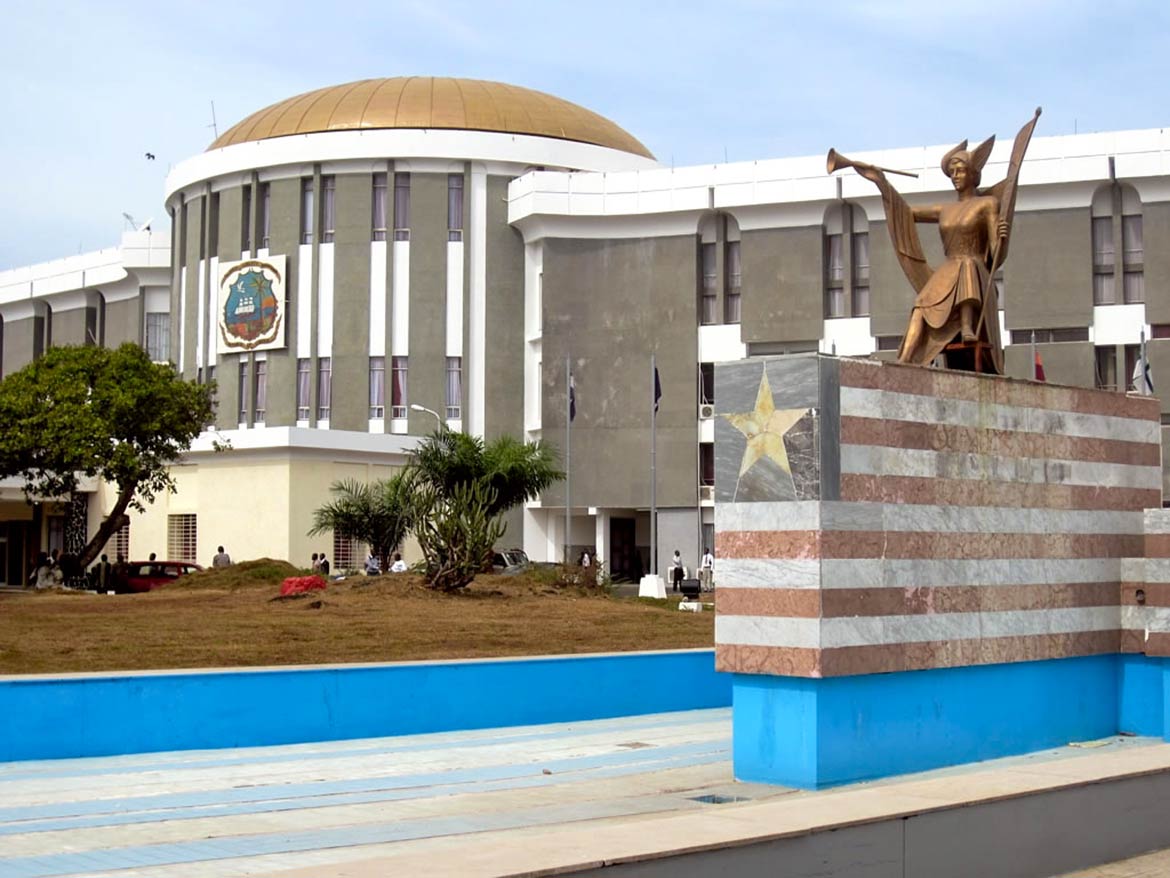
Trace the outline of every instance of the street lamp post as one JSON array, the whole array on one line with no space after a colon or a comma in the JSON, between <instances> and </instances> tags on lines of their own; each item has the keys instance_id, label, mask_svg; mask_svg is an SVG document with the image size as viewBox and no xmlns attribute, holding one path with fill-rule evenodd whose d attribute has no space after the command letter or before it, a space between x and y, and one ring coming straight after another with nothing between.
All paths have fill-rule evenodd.
<instances>
[{"instance_id":1,"label":"street lamp post","mask_svg":"<svg viewBox=\"0 0 1170 878\"><path fill-rule=\"evenodd\" d=\"M410 404L410 409L414 411L423 412L431 415L436 419L438 432L442 432L446 429L446 425L438 413L431 409L418 404Z\"/></svg>"}]
</instances>

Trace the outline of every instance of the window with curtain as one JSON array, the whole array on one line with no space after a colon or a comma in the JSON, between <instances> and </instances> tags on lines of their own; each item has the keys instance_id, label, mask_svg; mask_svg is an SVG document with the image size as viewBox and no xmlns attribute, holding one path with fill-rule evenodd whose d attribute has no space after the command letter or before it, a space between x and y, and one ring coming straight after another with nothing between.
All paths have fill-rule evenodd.
<instances>
[{"instance_id":1,"label":"window with curtain","mask_svg":"<svg viewBox=\"0 0 1170 878\"><path fill-rule=\"evenodd\" d=\"M377 173L373 175L372 222L372 241L385 241L387 237L387 173Z\"/></svg>"},{"instance_id":2,"label":"window with curtain","mask_svg":"<svg viewBox=\"0 0 1170 878\"><path fill-rule=\"evenodd\" d=\"M409 240L410 218L410 173L394 173L394 240L404 241Z\"/></svg>"},{"instance_id":3,"label":"window with curtain","mask_svg":"<svg viewBox=\"0 0 1170 878\"><path fill-rule=\"evenodd\" d=\"M408 364L408 358L403 356L392 357L391 396L391 418L406 418L408 406L407 378Z\"/></svg>"},{"instance_id":4,"label":"window with curtain","mask_svg":"<svg viewBox=\"0 0 1170 878\"><path fill-rule=\"evenodd\" d=\"M462 381L462 357L446 357L446 419L451 420L457 420L461 418Z\"/></svg>"},{"instance_id":5,"label":"window with curtain","mask_svg":"<svg viewBox=\"0 0 1170 878\"><path fill-rule=\"evenodd\" d=\"M241 358L238 367L238 405L239 413L238 422L242 424L247 422L248 416L248 408L247 404L248 396L248 365L246 360Z\"/></svg>"},{"instance_id":6,"label":"window with curtain","mask_svg":"<svg viewBox=\"0 0 1170 878\"><path fill-rule=\"evenodd\" d=\"M317 417L320 422L330 419L331 409L331 357L320 357L318 361L318 383L317 392L318 406Z\"/></svg>"},{"instance_id":7,"label":"window with curtain","mask_svg":"<svg viewBox=\"0 0 1170 878\"><path fill-rule=\"evenodd\" d=\"M148 312L146 316L146 350L150 359L156 362L166 362L170 360L169 353L170 313L162 312Z\"/></svg>"},{"instance_id":8,"label":"window with curtain","mask_svg":"<svg viewBox=\"0 0 1170 878\"><path fill-rule=\"evenodd\" d=\"M323 243L329 243L334 241L336 217L335 212L335 178L330 175L321 178L322 196L322 230L321 239Z\"/></svg>"},{"instance_id":9,"label":"window with curtain","mask_svg":"<svg viewBox=\"0 0 1170 878\"><path fill-rule=\"evenodd\" d=\"M297 379L296 390L297 420L308 421L310 414L310 385L311 375L309 358L300 358L297 362Z\"/></svg>"},{"instance_id":10,"label":"window with curtain","mask_svg":"<svg viewBox=\"0 0 1170 878\"><path fill-rule=\"evenodd\" d=\"M851 237L852 257L852 288L851 292L852 300L851 317L869 316L870 312L869 292L870 274L869 251L869 235L865 232L854 232Z\"/></svg>"},{"instance_id":11,"label":"window with curtain","mask_svg":"<svg viewBox=\"0 0 1170 878\"><path fill-rule=\"evenodd\" d=\"M1144 253L1142 216L1138 214L1122 216L1123 282L1123 299L1125 303L1144 303Z\"/></svg>"},{"instance_id":12,"label":"window with curtain","mask_svg":"<svg viewBox=\"0 0 1170 878\"><path fill-rule=\"evenodd\" d=\"M716 243L700 243L700 264L701 270L700 285L700 320L703 325L709 325L717 323L716 307L717 295Z\"/></svg>"},{"instance_id":13,"label":"window with curtain","mask_svg":"<svg viewBox=\"0 0 1170 878\"><path fill-rule=\"evenodd\" d=\"M448 174L448 219L449 241L461 241L463 236L463 229L464 219L463 214L464 178L462 174Z\"/></svg>"},{"instance_id":14,"label":"window with curtain","mask_svg":"<svg viewBox=\"0 0 1170 878\"><path fill-rule=\"evenodd\" d=\"M266 402L267 364L266 360L258 360L255 365L254 419L256 423L263 423L266 418Z\"/></svg>"},{"instance_id":15,"label":"window with curtain","mask_svg":"<svg viewBox=\"0 0 1170 878\"><path fill-rule=\"evenodd\" d=\"M736 324L741 322L741 294L742 278L740 241L728 241L725 247L726 279L724 301L724 324Z\"/></svg>"},{"instance_id":16,"label":"window with curtain","mask_svg":"<svg viewBox=\"0 0 1170 878\"><path fill-rule=\"evenodd\" d=\"M304 178L301 185L301 244L311 244L313 239L314 217L314 203L313 182L311 178Z\"/></svg>"},{"instance_id":17,"label":"window with curtain","mask_svg":"<svg viewBox=\"0 0 1170 878\"><path fill-rule=\"evenodd\" d=\"M385 393L385 357L370 357L369 362L369 419L379 419L384 417Z\"/></svg>"},{"instance_id":18,"label":"window with curtain","mask_svg":"<svg viewBox=\"0 0 1170 878\"><path fill-rule=\"evenodd\" d=\"M1113 220L1111 216L1094 216L1091 222L1091 230L1093 257L1093 300L1095 305L1104 305L1116 303L1114 276L1115 254L1113 236Z\"/></svg>"}]
</instances>

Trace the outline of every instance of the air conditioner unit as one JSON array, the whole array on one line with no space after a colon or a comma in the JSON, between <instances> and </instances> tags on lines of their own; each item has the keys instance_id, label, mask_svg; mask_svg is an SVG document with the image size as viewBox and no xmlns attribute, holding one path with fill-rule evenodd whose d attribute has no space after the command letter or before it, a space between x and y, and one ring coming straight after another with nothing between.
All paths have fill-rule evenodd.
<instances>
[{"instance_id":1,"label":"air conditioner unit","mask_svg":"<svg viewBox=\"0 0 1170 878\"><path fill-rule=\"evenodd\" d=\"M710 485L701 485L699 488L699 496L700 502L714 502L714 486Z\"/></svg>"},{"instance_id":2,"label":"air conditioner unit","mask_svg":"<svg viewBox=\"0 0 1170 878\"><path fill-rule=\"evenodd\" d=\"M714 405L705 403L699 405L699 419L710 419L714 417Z\"/></svg>"}]
</instances>

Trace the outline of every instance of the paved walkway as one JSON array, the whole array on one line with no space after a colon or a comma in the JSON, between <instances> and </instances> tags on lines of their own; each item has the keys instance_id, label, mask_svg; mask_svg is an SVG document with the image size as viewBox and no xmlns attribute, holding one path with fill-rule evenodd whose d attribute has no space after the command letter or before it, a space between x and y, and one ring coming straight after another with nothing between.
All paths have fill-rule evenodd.
<instances>
[{"instance_id":1,"label":"paved walkway","mask_svg":"<svg viewBox=\"0 0 1170 878\"><path fill-rule=\"evenodd\" d=\"M43 878L50 876L185 878L268 876L307 878L383 878L388 875L489 876L646 855L681 843L712 848L781 832L797 834L998 798L1123 773L1170 767L1170 746L1146 739L1112 739L1090 749L1070 748L816 793L732 782L730 758L730 709L720 709L579 723L273 747L0 764L0 877ZM1148 878L1170 874L1170 853L1077 872L1077 878Z\"/></svg>"}]
</instances>

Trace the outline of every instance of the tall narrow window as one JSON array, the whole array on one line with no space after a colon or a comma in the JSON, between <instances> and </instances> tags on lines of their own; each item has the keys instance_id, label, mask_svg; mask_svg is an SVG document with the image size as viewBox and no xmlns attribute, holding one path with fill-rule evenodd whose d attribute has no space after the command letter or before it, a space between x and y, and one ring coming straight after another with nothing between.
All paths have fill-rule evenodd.
<instances>
[{"instance_id":1,"label":"tall narrow window","mask_svg":"<svg viewBox=\"0 0 1170 878\"><path fill-rule=\"evenodd\" d=\"M843 234L828 234L825 239L826 314L828 318L846 317L845 304L843 238Z\"/></svg>"},{"instance_id":2,"label":"tall narrow window","mask_svg":"<svg viewBox=\"0 0 1170 878\"><path fill-rule=\"evenodd\" d=\"M1118 384L1116 348L1112 346L1102 346L1095 349L1096 364L1096 388L1107 390L1118 390Z\"/></svg>"},{"instance_id":3,"label":"tall narrow window","mask_svg":"<svg viewBox=\"0 0 1170 878\"><path fill-rule=\"evenodd\" d=\"M409 240L410 234L410 173L394 173L394 240L403 241Z\"/></svg>"},{"instance_id":4,"label":"tall narrow window","mask_svg":"<svg viewBox=\"0 0 1170 878\"><path fill-rule=\"evenodd\" d=\"M408 401L407 382L408 357L392 357L391 418L407 418Z\"/></svg>"},{"instance_id":5,"label":"tall narrow window","mask_svg":"<svg viewBox=\"0 0 1170 878\"><path fill-rule=\"evenodd\" d=\"M715 466L714 443L700 443L699 447L700 453L700 486L713 486L715 483Z\"/></svg>"},{"instance_id":6,"label":"tall narrow window","mask_svg":"<svg viewBox=\"0 0 1170 878\"><path fill-rule=\"evenodd\" d=\"M314 218L314 203L313 182L311 178L303 178L301 185L301 244L311 244L313 240Z\"/></svg>"},{"instance_id":7,"label":"tall narrow window","mask_svg":"<svg viewBox=\"0 0 1170 878\"><path fill-rule=\"evenodd\" d=\"M1116 303L1114 276L1115 256L1113 234L1113 220L1111 216L1094 216L1091 224L1093 257L1093 300L1095 305L1104 305Z\"/></svg>"},{"instance_id":8,"label":"tall narrow window","mask_svg":"<svg viewBox=\"0 0 1170 878\"><path fill-rule=\"evenodd\" d=\"M170 318L169 313L161 312L147 312L146 317L146 350L150 359L156 362L169 362Z\"/></svg>"},{"instance_id":9,"label":"tall narrow window","mask_svg":"<svg viewBox=\"0 0 1170 878\"><path fill-rule=\"evenodd\" d=\"M254 419L256 423L263 423L266 418L266 396L267 362L263 360L258 360L255 365Z\"/></svg>"},{"instance_id":10,"label":"tall narrow window","mask_svg":"<svg viewBox=\"0 0 1170 878\"><path fill-rule=\"evenodd\" d=\"M461 418L462 381L462 357L446 357L446 419L451 420L457 420Z\"/></svg>"},{"instance_id":11,"label":"tall narrow window","mask_svg":"<svg viewBox=\"0 0 1170 878\"><path fill-rule=\"evenodd\" d=\"M241 358L238 367L238 422L242 424L246 423L248 418L248 364L246 360Z\"/></svg>"},{"instance_id":12,"label":"tall narrow window","mask_svg":"<svg viewBox=\"0 0 1170 878\"><path fill-rule=\"evenodd\" d=\"M1144 302L1144 253L1142 216L1138 214L1122 216L1123 282L1123 299L1126 304Z\"/></svg>"},{"instance_id":13,"label":"tall narrow window","mask_svg":"<svg viewBox=\"0 0 1170 878\"><path fill-rule=\"evenodd\" d=\"M297 362L297 375L296 394L297 420L308 421L310 413L310 387L311 375L309 358L299 358Z\"/></svg>"},{"instance_id":14,"label":"tall narrow window","mask_svg":"<svg viewBox=\"0 0 1170 878\"><path fill-rule=\"evenodd\" d=\"M448 215L449 241L461 241L463 234L463 208L464 178L462 174L448 174Z\"/></svg>"},{"instance_id":15,"label":"tall narrow window","mask_svg":"<svg viewBox=\"0 0 1170 878\"><path fill-rule=\"evenodd\" d=\"M385 241L387 237L387 173L377 173L373 176L372 241Z\"/></svg>"},{"instance_id":16,"label":"tall narrow window","mask_svg":"<svg viewBox=\"0 0 1170 878\"><path fill-rule=\"evenodd\" d=\"M1133 390L1133 376L1137 366L1138 359L1140 355L1140 345L1135 344L1124 346L1124 371L1119 377L1118 390Z\"/></svg>"},{"instance_id":17,"label":"tall narrow window","mask_svg":"<svg viewBox=\"0 0 1170 878\"><path fill-rule=\"evenodd\" d=\"M369 357L369 419L380 419L384 417L385 391L385 357Z\"/></svg>"},{"instance_id":18,"label":"tall narrow window","mask_svg":"<svg viewBox=\"0 0 1170 878\"><path fill-rule=\"evenodd\" d=\"M855 317L866 316L870 315L869 295L870 273L868 232L854 232L851 237L852 257L852 305L851 316Z\"/></svg>"},{"instance_id":19,"label":"tall narrow window","mask_svg":"<svg viewBox=\"0 0 1170 878\"><path fill-rule=\"evenodd\" d=\"M717 322L716 308L717 292L716 243L700 243L700 250L700 320L703 325L709 325Z\"/></svg>"},{"instance_id":20,"label":"tall narrow window","mask_svg":"<svg viewBox=\"0 0 1170 878\"><path fill-rule=\"evenodd\" d=\"M318 361L318 385L317 390L318 396L317 417L318 421L325 421L329 419L331 414L331 357L320 357Z\"/></svg>"},{"instance_id":21,"label":"tall narrow window","mask_svg":"<svg viewBox=\"0 0 1170 878\"><path fill-rule=\"evenodd\" d=\"M724 303L725 307L724 322L728 324L735 324L741 322L741 291L742 281L740 247L740 241L729 241L726 245L726 278Z\"/></svg>"},{"instance_id":22,"label":"tall narrow window","mask_svg":"<svg viewBox=\"0 0 1170 878\"><path fill-rule=\"evenodd\" d=\"M335 178L331 175L322 177L321 181L322 195L321 239L323 243L330 243L334 241L336 219L335 204Z\"/></svg>"},{"instance_id":23,"label":"tall narrow window","mask_svg":"<svg viewBox=\"0 0 1170 878\"><path fill-rule=\"evenodd\" d=\"M215 192L210 195L210 201L208 221L208 254L209 258L217 256L219 247L219 219L220 193Z\"/></svg>"},{"instance_id":24,"label":"tall narrow window","mask_svg":"<svg viewBox=\"0 0 1170 878\"><path fill-rule=\"evenodd\" d=\"M715 403L714 394L714 363L700 363L699 368L700 388L699 386L700 404L709 405Z\"/></svg>"},{"instance_id":25,"label":"tall narrow window","mask_svg":"<svg viewBox=\"0 0 1170 878\"><path fill-rule=\"evenodd\" d=\"M261 248L267 249L270 245L271 207L271 191L269 183L260 183L260 217L259 224L260 244Z\"/></svg>"},{"instance_id":26,"label":"tall narrow window","mask_svg":"<svg viewBox=\"0 0 1170 878\"><path fill-rule=\"evenodd\" d=\"M241 231L241 251L251 251L252 197L252 189L251 185L243 185L242 190Z\"/></svg>"}]
</instances>

